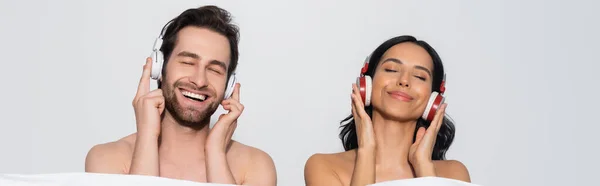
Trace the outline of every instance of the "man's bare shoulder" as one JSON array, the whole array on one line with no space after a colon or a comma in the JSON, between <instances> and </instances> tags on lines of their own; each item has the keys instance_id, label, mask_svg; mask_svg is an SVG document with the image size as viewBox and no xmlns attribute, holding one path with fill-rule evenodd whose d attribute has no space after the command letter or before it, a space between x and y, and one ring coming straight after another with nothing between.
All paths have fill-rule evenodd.
<instances>
[{"instance_id":1,"label":"man's bare shoulder","mask_svg":"<svg viewBox=\"0 0 600 186\"><path fill-rule=\"evenodd\" d=\"M250 146L239 142L232 139L232 143L230 148L228 152L227 151L227 156L236 160L242 160L246 162L251 162L258 161L266 163L269 163L273 161L270 155L264 151L255 147Z\"/></svg>"},{"instance_id":2,"label":"man's bare shoulder","mask_svg":"<svg viewBox=\"0 0 600 186\"><path fill-rule=\"evenodd\" d=\"M457 160L438 160L433 162L437 173L439 177L443 177L453 179L459 180L467 182L471 182L469 172L466 166L461 162Z\"/></svg>"},{"instance_id":3,"label":"man's bare shoulder","mask_svg":"<svg viewBox=\"0 0 600 186\"><path fill-rule=\"evenodd\" d=\"M106 152L117 153L125 153L132 154L136 139L136 135L137 134L133 133L118 140L110 142L94 145L90 151L91 152L103 152L108 153Z\"/></svg>"},{"instance_id":4,"label":"man's bare shoulder","mask_svg":"<svg viewBox=\"0 0 600 186\"><path fill-rule=\"evenodd\" d=\"M276 170L273 159L269 154L262 150L252 146L246 145L237 141L233 140L230 148L227 153L228 161L235 163L231 165L234 169L243 171L245 176L243 183L249 185L276 185Z\"/></svg>"},{"instance_id":5,"label":"man's bare shoulder","mask_svg":"<svg viewBox=\"0 0 600 186\"><path fill-rule=\"evenodd\" d=\"M131 159L135 142L135 133L115 141L94 145L88 152L86 157L85 164L85 171L88 172L111 173L126 173L128 169Z\"/></svg>"}]
</instances>

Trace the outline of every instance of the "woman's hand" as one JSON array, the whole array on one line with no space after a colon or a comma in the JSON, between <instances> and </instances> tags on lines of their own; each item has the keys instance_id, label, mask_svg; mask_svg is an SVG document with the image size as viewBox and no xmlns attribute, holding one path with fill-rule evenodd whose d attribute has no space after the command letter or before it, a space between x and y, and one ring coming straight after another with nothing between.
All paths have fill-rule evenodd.
<instances>
[{"instance_id":1,"label":"woman's hand","mask_svg":"<svg viewBox=\"0 0 600 186\"><path fill-rule=\"evenodd\" d=\"M417 132L416 136L415 141L411 146L409 152L409 161L415 170L416 177L436 176L435 169L433 163L432 156L433 150L436 140L437 135L441 127L447 104L440 105L440 107L430 125L427 129L420 127Z\"/></svg>"},{"instance_id":2,"label":"woman's hand","mask_svg":"<svg viewBox=\"0 0 600 186\"><path fill-rule=\"evenodd\" d=\"M371 119L364 109L364 104L360 95L360 93L356 84L353 84L353 93L351 94L352 102L352 112L355 124L359 150L362 149L375 150L376 145L375 140L375 136Z\"/></svg>"},{"instance_id":3,"label":"woman's hand","mask_svg":"<svg viewBox=\"0 0 600 186\"><path fill-rule=\"evenodd\" d=\"M376 149L375 136L371 119L364 109L364 105L357 86L353 83L353 93L351 94L352 100L352 112L355 123L358 146L353 174L351 180L350 186L362 186L375 183L375 153Z\"/></svg>"}]
</instances>

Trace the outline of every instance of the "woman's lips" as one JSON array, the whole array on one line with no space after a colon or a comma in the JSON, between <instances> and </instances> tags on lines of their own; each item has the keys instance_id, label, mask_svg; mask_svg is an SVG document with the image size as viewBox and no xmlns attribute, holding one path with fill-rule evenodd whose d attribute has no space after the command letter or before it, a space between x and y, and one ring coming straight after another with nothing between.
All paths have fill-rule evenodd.
<instances>
[{"instance_id":1,"label":"woman's lips","mask_svg":"<svg viewBox=\"0 0 600 186\"><path fill-rule=\"evenodd\" d=\"M411 96L403 92L399 91L391 91L387 93L389 94L394 98L398 99L402 101L412 101L414 98Z\"/></svg>"}]
</instances>

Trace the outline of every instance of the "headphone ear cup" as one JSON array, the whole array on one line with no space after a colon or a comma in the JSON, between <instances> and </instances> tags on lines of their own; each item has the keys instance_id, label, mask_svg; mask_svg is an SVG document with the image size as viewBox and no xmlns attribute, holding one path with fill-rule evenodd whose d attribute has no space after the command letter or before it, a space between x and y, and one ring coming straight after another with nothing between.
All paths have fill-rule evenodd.
<instances>
[{"instance_id":1,"label":"headphone ear cup","mask_svg":"<svg viewBox=\"0 0 600 186\"><path fill-rule=\"evenodd\" d=\"M431 122L440 106L445 102L445 97L441 95L437 92L432 92L426 108L422 116L423 119Z\"/></svg>"},{"instance_id":2,"label":"headphone ear cup","mask_svg":"<svg viewBox=\"0 0 600 186\"><path fill-rule=\"evenodd\" d=\"M234 88L235 88L235 83L236 85L237 81L235 74L232 74L229 79L224 95L224 100L228 99L232 96Z\"/></svg>"},{"instance_id":3,"label":"headphone ear cup","mask_svg":"<svg viewBox=\"0 0 600 186\"><path fill-rule=\"evenodd\" d=\"M372 81L370 76L364 76L358 78L356 83L359 89L359 92L364 105L366 106L370 106L371 97L371 93L372 87L371 85Z\"/></svg>"},{"instance_id":4,"label":"headphone ear cup","mask_svg":"<svg viewBox=\"0 0 600 186\"><path fill-rule=\"evenodd\" d=\"M163 60L163 53L155 49L151 55L152 61L151 78L155 80L159 80L160 79L162 74Z\"/></svg>"}]
</instances>

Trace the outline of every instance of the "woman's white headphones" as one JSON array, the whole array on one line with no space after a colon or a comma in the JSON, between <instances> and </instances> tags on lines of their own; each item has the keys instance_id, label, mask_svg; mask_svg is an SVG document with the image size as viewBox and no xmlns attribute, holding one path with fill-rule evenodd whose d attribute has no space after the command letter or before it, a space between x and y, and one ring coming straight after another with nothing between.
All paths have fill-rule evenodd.
<instances>
[{"instance_id":1,"label":"woman's white headphones","mask_svg":"<svg viewBox=\"0 0 600 186\"><path fill-rule=\"evenodd\" d=\"M358 86L361 97L365 106L370 106L371 100L372 82L372 78L364 73L367 72L369 64L370 56L368 56L365 61L364 65L361 69L359 76L356 81L357 86ZM445 97L442 95L445 91L445 78L446 80L445 73L440 86L440 92L433 91L430 96L427 106L422 116L422 118L428 121L432 121L434 117L436 112L439 108L445 101Z\"/></svg>"},{"instance_id":2,"label":"woman's white headphones","mask_svg":"<svg viewBox=\"0 0 600 186\"><path fill-rule=\"evenodd\" d=\"M152 59L152 61L151 78L155 80L159 80L161 78L162 74L162 70L164 61L164 57L162 52L160 50L161 45L162 47L163 39L164 35L163 35L165 30L171 22L169 22L163 29L160 34L156 39L153 46L153 50L150 56ZM228 78L229 79L225 90L224 99L227 99L231 97L233 93L234 87L237 82L236 74L237 73L233 72L232 73Z\"/></svg>"}]
</instances>

